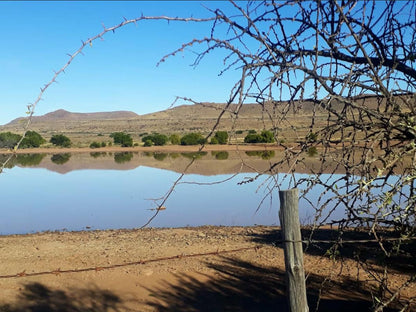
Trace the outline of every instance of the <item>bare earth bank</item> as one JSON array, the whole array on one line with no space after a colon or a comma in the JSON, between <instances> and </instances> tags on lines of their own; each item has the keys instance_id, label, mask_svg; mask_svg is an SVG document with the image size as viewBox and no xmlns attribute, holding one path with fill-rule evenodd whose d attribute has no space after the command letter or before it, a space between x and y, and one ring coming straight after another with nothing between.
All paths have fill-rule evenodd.
<instances>
[{"instance_id":1,"label":"bare earth bank","mask_svg":"<svg viewBox=\"0 0 416 312\"><path fill-rule=\"evenodd\" d=\"M121 230L40 233L27 235L0 236L0 311L206 311L280 311L286 307L283 251L277 243L280 230L276 227L205 227L196 228ZM323 286L323 297L320 303L320 311L337 311L366 310L371 300L368 279L352 260L334 261L311 252L305 255L305 266L311 311L316 303L319 290ZM395 273L390 280L393 289L408 278L405 273ZM408 296L416 293L416 288L413 284L403 295Z\"/></svg>"}]
</instances>

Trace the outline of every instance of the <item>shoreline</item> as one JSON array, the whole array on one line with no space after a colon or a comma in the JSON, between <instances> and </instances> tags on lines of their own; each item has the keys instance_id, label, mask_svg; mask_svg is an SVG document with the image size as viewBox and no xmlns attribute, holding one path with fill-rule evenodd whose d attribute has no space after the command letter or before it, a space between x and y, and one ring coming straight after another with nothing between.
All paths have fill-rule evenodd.
<instances>
[{"instance_id":1,"label":"shoreline","mask_svg":"<svg viewBox=\"0 0 416 312\"><path fill-rule=\"evenodd\" d=\"M0 149L0 154L37 154L44 153L48 154L61 153L77 153L100 152L174 152L187 152L210 151L256 151L275 150L284 151L283 147L275 145L262 144L256 145L206 145L201 149L200 145L185 146L181 145L170 145L146 147L142 146L131 147L111 146L97 148L83 147L73 147L67 148L51 147L19 149L15 150L7 149Z\"/></svg>"}]
</instances>

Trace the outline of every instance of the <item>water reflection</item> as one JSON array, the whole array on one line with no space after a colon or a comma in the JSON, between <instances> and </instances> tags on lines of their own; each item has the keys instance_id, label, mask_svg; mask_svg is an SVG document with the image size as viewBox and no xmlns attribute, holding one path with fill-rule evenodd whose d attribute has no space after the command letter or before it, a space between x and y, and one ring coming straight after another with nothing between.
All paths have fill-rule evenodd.
<instances>
[{"instance_id":1,"label":"water reflection","mask_svg":"<svg viewBox=\"0 0 416 312\"><path fill-rule=\"evenodd\" d=\"M90 156L94 158L103 157L107 156L107 153L105 152L92 152L91 151Z\"/></svg>"},{"instance_id":2,"label":"water reflection","mask_svg":"<svg viewBox=\"0 0 416 312\"><path fill-rule=\"evenodd\" d=\"M255 156L260 157L265 160L268 160L274 157L275 155L275 151L246 151L246 155L247 155L251 157Z\"/></svg>"},{"instance_id":3,"label":"water reflection","mask_svg":"<svg viewBox=\"0 0 416 312\"><path fill-rule=\"evenodd\" d=\"M155 159L161 161L165 160L168 156L168 154L166 153L160 153L157 152L153 153L154 160Z\"/></svg>"},{"instance_id":4,"label":"water reflection","mask_svg":"<svg viewBox=\"0 0 416 312\"><path fill-rule=\"evenodd\" d=\"M269 225L278 224L277 183L283 189L291 187L291 178L305 182L299 186L301 195L308 188L307 197L301 197L299 204L301 223L311 222L317 212L310 202L317 200L325 204L325 209L329 211L335 207L329 199L334 195L325 185L336 183L336 192L342 192L345 188L345 177L342 173L336 174L322 174L317 177L322 185L308 185L309 176L306 170L312 168L316 159L311 158L304 173L267 175L257 178L256 172L269 167L271 161L263 159L269 157L274 161L280 159L279 153L241 153L220 151L208 153L134 153L130 152L90 154L57 154L47 158L45 154L21 155L14 156L6 173L0 176L0 187L2 191L0 210L0 234L25 233L36 231L55 230L66 228L70 230L82 230L88 227L95 229L135 228L145 224L154 213L157 203L149 198L160 198L167 192L192 159L197 159L194 166L190 167L170 198L162 205L166 207L150 225L157 227L170 227L212 225L251 225L258 224ZM340 219L344 217L343 207L331 215L331 219ZM239 183L243 181L252 181L249 183ZM358 176L349 179L360 179ZM5 157L0 154L0 160Z\"/></svg>"},{"instance_id":5,"label":"water reflection","mask_svg":"<svg viewBox=\"0 0 416 312\"><path fill-rule=\"evenodd\" d=\"M114 161L119 164L122 164L131 161L133 157L133 153L131 152L116 152L118 153L114 153Z\"/></svg>"},{"instance_id":6,"label":"water reflection","mask_svg":"<svg viewBox=\"0 0 416 312\"><path fill-rule=\"evenodd\" d=\"M71 154L69 153L62 153L60 154L56 154L52 155L51 160L54 163L60 165L62 165L68 162L71 157Z\"/></svg>"},{"instance_id":7,"label":"water reflection","mask_svg":"<svg viewBox=\"0 0 416 312\"><path fill-rule=\"evenodd\" d=\"M202 157L207 155L209 153L202 151L200 152L191 152L181 153L182 156L189 159L201 159Z\"/></svg>"},{"instance_id":8,"label":"water reflection","mask_svg":"<svg viewBox=\"0 0 416 312\"><path fill-rule=\"evenodd\" d=\"M226 151L213 151L212 150L211 155L215 157L215 159L220 160L224 160L228 159L229 155L230 154Z\"/></svg>"}]
</instances>

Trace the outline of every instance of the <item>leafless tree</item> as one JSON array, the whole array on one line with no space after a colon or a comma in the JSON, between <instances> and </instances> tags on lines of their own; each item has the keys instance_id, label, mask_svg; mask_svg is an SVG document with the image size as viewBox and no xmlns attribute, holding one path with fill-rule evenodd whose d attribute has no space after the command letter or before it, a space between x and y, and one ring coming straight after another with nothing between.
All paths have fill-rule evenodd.
<instances>
[{"instance_id":1,"label":"leafless tree","mask_svg":"<svg viewBox=\"0 0 416 312\"><path fill-rule=\"evenodd\" d=\"M104 29L102 33L85 41L68 62L42 90L35 103L28 107L30 116L45 91L85 47L106 34L128 24L150 19L203 22L212 24L210 33L179 46L176 50L162 58L161 63L188 48L197 54L193 65L198 66L208 54L220 50L226 51L220 75L227 71L236 70L241 74L230 93L230 97L218 117L218 123L225 113L231 114L237 123L240 110L245 103L257 102L265 113L264 126L271 125L277 142L285 152L282 160L271 165L267 173L269 190L281 188L282 179L277 177L280 165L285 164L291 168L284 178L290 180L291 186L301 188L304 199L316 210L313 229L328 223L337 226L339 235L338 248L346 228L365 229L378 243L378 250L383 257L384 274L376 274L367 260L355 256L362 267L367 270L378 284L379 292L374 295L374 310L379 311L398 298L402 289L416 281L415 253L410 250L415 248L416 176L416 3L412 1L361 1L353 0L305 1L293 0L289 1L265 1L231 2L231 11L208 9L213 17L204 19L190 18L146 17L123 21L120 25ZM390 290L387 281L392 259L402 254L410 264L409 280L394 292ZM294 173L299 165L308 167L311 174L298 178ZM316 152L320 158L319 166L309 167L307 159ZM306 196L316 186L323 192L313 200ZM383 239L387 232L400 238L395 244ZM400 302L404 312L415 300L415 296L407 302ZM344 218L335 218L333 212L341 209L345 211ZM198 104L197 99L183 99Z\"/></svg>"},{"instance_id":2,"label":"leafless tree","mask_svg":"<svg viewBox=\"0 0 416 312\"><path fill-rule=\"evenodd\" d=\"M383 254L386 273L393 257L403 252L403 241L392 244L383 242L384 231L389 228L402 239L409 239L414 249L416 205L415 187L416 183L416 114L416 3L412 1L293 1L232 3L235 12L224 12L220 9L210 11L215 17L211 32L207 37L193 39L162 59L162 61L182 50L200 44L201 48L194 62L195 67L212 51L220 49L229 52L223 61L223 72L238 69L242 77L236 82L224 111L231 112L237 121L240 108L247 102L255 102L261 105L268 122L273 125L276 140L286 151L284 159L270 167L269 175L278 172L280 164L289 163L294 172L297 166L307 164L308 153L319 152L320 168L310 168L310 176L297 180L295 175L288 175L293 186L302 188L305 194L319 184L323 193L317 198L307 201L316 208L314 228L326 223L337 225L341 237L345 227L364 228L378 241L379 249ZM375 310L380 311L387 305L386 297L395 299L399 293L389 294L386 276L372 274L379 284L379 292L375 297ZM334 219L331 214L338 209L345 209L345 217ZM269 187L279 189L281 180L271 177ZM415 257L411 255L408 261L416 262ZM415 274L408 281L415 281Z\"/></svg>"}]
</instances>

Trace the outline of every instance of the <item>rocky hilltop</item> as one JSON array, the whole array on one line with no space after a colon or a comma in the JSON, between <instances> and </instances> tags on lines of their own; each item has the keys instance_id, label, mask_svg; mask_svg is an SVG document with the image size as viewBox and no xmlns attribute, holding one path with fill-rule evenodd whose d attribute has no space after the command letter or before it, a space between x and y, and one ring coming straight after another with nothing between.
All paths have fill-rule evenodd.
<instances>
[{"instance_id":1,"label":"rocky hilltop","mask_svg":"<svg viewBox=\"0 0 416 312\"><path fill-rule=\"evenodd\" d=\"M40 116L34 116L31 125L31 129L39 132L46 136L56 133L65 133L69 135L88 135L107 134L118 131L124 131L130 133L141 133L154 131L164 133L184 133L192 131L206 133L214 126L217 121L219 115L225 106L224 104L207 103L195 105L182 105L161 111L143 115L139 115L130 111L123 111L88 113L76 113L67 111L62 109ZM263 106L255 104L246 104L239 110L239 115L237 129L257 129L263 127L261 122L268 114ZM231 129L236 115L232 113L237 110L237 105L232 105L223 116L219 128L227 130ZM0 126L0 131L4 131L21 132L23 127L25 118L18 118L3 126ZM272 128L272 124L265 119L266 124Z\"/></svg>"}]
</instances>

